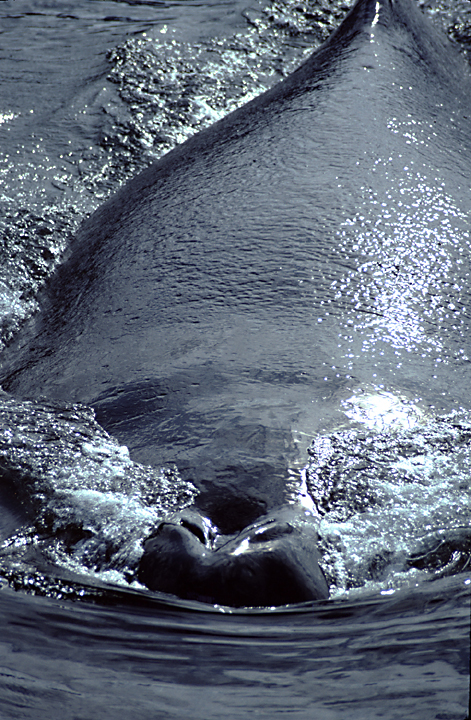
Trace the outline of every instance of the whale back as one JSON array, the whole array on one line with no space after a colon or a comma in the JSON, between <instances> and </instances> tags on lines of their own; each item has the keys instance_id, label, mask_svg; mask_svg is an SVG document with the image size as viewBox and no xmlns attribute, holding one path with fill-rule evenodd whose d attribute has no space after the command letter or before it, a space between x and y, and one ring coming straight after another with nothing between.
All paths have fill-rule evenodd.
<instances>
[{"instance_id":1,"label":"whale back","mask_svg":"<svg viewBox=\"0 0 471 720\"><path fill-rule=\"evenodd\" d=\"M395 387L436 407L466 402L468 396L470 148L471 89L467 65L449 41L440 35L409 0L359 0L338 30L296 72L275 87L175 149L128 183L82 225L63 263L42 297L42 309L4 356L3 388L22 396L40 396L94 405L100 422L130 448L136 460L156 465L175 462L209 495L245 493L264 509L285 499L288 468L299 456L297 431L302 439L341 420L341 399L355 386Z\"/></svg>"}]
</instances>

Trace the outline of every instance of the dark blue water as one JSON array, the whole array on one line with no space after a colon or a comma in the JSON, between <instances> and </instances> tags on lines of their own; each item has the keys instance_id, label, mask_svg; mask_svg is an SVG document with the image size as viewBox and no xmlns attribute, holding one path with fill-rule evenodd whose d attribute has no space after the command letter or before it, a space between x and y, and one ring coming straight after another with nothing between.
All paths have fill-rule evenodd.
<instances>
[{"instance_id":1,"label":"dark blue water","mask_svg":"<svg viewBox=\"0 0 471 720\"><path fill-rule=\"evenodd\" d=\"M421 478L414 496L399 479L377 514L346 519L342 503L323 518L325 567L332 584L332 601L287 609L237 612L155 596L125 582L134 550L161 511L191 500L191 488L174 476L169 477L172 487L181 482L176 496L160 474L137 465L81 411L1 400L2 489L0 495L0 538L4 540L0 558L0 718L115 718L119 713L139 718L241 718L245 716L307 718L424 718L463 720L468 712L470 619L469 524L469 417L443 423L439 432L433 418L407 458L407 472ZM338 24L348 8L340 3L259 5L231 2L28 2L8 0L0 5L1 82L0 115L0 159L2 251L0 277L0 307L4 342L36 307L36 292L53 269L77 224L130 176L165 151L286 75ZM35 512L53 511L58 524L67 510L67 523L94 522L97 541L72 557L37 534L27 498L47 496L52 487L65 500L53 506L39 499ZM450 551L435 574L418 566L406 569L398 563L405 542L419 550L423 535L414 535L419 518L431 517L429 543L435 553L442 530ZM471 23L468 3L432 7L434 20L465 46ZM383 431L393 416L409 432L421 410L384 392L379 422ZM320 438L307 478L332 459L332 443L346 461L359 450L347 435L333 441ZM374 401L345 397L345 415L370 428L375 426ZM371 566L380 540L379 560L390 557L391 572L363 575L366 560ZM111 543L127 563L96 570ZM153 513L140 500L154 488L159 490ZM406 460L378 454L373 461L405 466ZM429 463L441 469L439 483ZM342 548L335 547L341 526ZM18 486L26 489L18 503Z\"/></svg>"},{"instance_id":2,"label":"dark blue water","mask_svg":"<svg viewBox=\"0 0 471 720\"><path fill-rule=\"evenodd\" d=\"M123 606L118 597L111 608L28 597L5 589L0 595L2 620L1 659L1 718L115 718L120 712L138 718L230 718L287 716L297 720L313 718L369 720L373 718L461 718L466 717L468 673L469 593L458 578L396 599L297 608L290 612L219 616L190 609L152 605Z\"/></svg>"}]
</instances>

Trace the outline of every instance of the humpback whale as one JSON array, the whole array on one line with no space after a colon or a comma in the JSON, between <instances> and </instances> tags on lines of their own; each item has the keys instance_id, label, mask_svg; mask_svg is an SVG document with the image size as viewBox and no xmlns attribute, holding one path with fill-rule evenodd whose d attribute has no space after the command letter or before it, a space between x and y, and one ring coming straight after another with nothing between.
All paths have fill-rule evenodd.
<instances>
[{"instance_id":1,"label":"humpback whale","mask_svg":"<svg viewBox=\"0 0 471 720\"><path fill-rule=\"evenodd\" d=\"M174 463L200 490L195 509L164 520L146 542L138 577L152 589L223 604L264 605L326 598L329 590L317 564L315 517L296 503L297 432L304 438L336 423L344 394L360 387L395 388L437 409L467 402L469 383L469 252L471 89L467 64L452 44L429 23L412 0L359 0L338 29L302 66L273 88L174 149L127 184L80 226L63 262L41 297L41 309L3 355L1 378L4 389L21 397L45 397L91 404L101 425L129 447L133 458L155 466Z\"/></svg>"}]
</instances>

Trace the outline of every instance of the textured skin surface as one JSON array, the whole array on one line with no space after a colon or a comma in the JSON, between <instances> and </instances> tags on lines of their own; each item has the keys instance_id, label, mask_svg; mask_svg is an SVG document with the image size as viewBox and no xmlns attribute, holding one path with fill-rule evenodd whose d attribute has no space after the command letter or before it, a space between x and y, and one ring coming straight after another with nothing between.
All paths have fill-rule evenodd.
<instances>
[{"instance_id":1,"label":"textured skin surface","mask_svg":"<svg viewBox=\"0 0 471 720\"><path fill-rule=\"evenodd\" d=\"M466 65L445 38L438 35L409 0L360 0L328 42L281 84L182 145L134 179L84 224L43 299L43 310L5 355L2 373L4 389L22 396L42 395L92 404L102 425L128 445L137 460L157 465L173 461L202 489L199 504L226 534L235 532L286 499L287 468L296 455L291 432L297 426L312 434L339 418L340 399L354 386L371 384L417 394L434 407L467 402L469 382L468 340L469 336L469 206L471 89Z\"/></svg>"}]
</instances>

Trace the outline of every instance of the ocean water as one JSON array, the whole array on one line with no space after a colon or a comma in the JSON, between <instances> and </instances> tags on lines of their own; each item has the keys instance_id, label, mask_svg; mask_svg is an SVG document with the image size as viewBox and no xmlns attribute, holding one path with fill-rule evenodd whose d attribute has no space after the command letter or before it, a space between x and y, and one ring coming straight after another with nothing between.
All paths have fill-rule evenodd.
<instances>
[{"instance_id":1,"label":"ocean water","mask_svg":"<svg viewBox=\"0 0 471 720\"><path fill-rule=\"evenodd\" d=\"M6 395L0 398L2 487L0 493L0 718L112 718L120 711L138 718L202 718L288 715L293 718L434 718L464 720L469 710L470 572L469 480L471 424L468 412L457 407L447 414L427 415L409 398L364 391L343 399L345 425L312 441L303 435L299 441L309 447L302 479L321 512L321 547L332 600L287 608L237 611L155 595L138 586L133 576L142 540L163 513L192 502L194 490L173 468L155 469L134 463L126 448L107 436L86 408L41 402L22 403ZM6 343L37 307L37 292L53 271L79 223L131 176L179 142L286 76L341 22L351 2L249 4L232 2L32 2L8 0L0 5L2 88L0 104L0 223L3 235L0 268L1 343ZM471 34L471 12L466 1L451 4L423 3L425 11L466 50ZM71 528L91 527L90 537L77 539Z\"/></svg>"}]
</instances>

